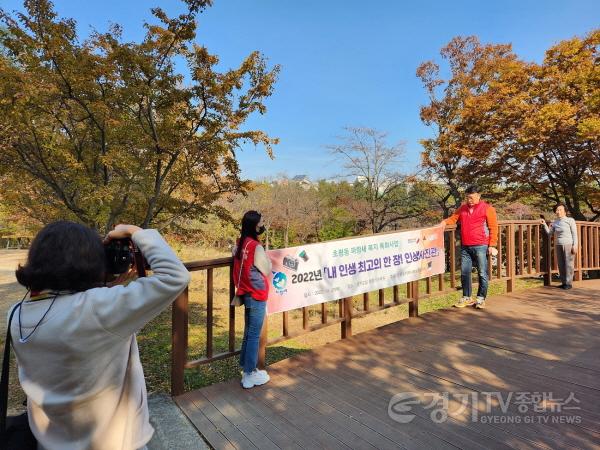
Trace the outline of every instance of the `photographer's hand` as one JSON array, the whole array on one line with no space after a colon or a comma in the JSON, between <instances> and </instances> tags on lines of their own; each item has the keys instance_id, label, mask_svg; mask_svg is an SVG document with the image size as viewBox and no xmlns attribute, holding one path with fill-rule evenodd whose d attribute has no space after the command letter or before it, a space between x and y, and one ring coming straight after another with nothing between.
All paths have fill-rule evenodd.
<instances>
[{"instance_id":1,"label":"photographer's hand","mask_svg":"<svg viewBox=\"0 0 600 450\"><path fill-rule=\"evenodd\" d=\"M118 224L120 225L116 225L114 229L108 233L104 240L104 243L108 243L110 241L114 239L119 239L130 238L135 232L143 230L139 227L134 225L122 224Z\"/></svg>"}]
</instances>

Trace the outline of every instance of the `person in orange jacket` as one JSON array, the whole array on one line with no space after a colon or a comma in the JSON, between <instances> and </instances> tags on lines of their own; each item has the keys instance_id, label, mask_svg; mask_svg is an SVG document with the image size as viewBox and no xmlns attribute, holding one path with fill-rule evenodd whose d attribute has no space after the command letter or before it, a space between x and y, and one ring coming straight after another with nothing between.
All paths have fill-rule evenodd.
<instances>
[{"instance_id":1,"label":"person in orange jacket","mask_svg":"<svg viewBox=\"0 0 600 450\"><path fill-rule=\"evenodd\" d=\"M498 239L498 227L496 211L491 205L481 200L481 196L477 186L471 186L466 189L466 202L457 209L452 216L442 221L440 225L453 225L460 221L461 247L461 280L463 296L454 306L459 308L474 305L480 309L484 308L489 283L488 268L488 255L497 255L496 247ZM473 264L477 267L479 282L476 300L472 299L472 286L471 275Z\"/></svg>"}]
</instances>

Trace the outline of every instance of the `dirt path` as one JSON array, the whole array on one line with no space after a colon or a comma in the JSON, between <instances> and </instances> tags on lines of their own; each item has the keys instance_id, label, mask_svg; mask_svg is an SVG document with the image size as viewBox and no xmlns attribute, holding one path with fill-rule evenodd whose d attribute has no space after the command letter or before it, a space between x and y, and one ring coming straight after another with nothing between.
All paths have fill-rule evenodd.
<instances>
[{"instance_id":1,"label":"dirt path","mask_svg":"<svg viewBox=\"0 0 600 450\"><path fill-rule=\"evenodd\" d=\"M15 281L15 270L20 262L23 263L27 255L27 250L0 250L0 329L3 335L6 327L6 318L7 312L10 306L20 300L25 293L25 289Z\"/></svg>"}]
</instances>

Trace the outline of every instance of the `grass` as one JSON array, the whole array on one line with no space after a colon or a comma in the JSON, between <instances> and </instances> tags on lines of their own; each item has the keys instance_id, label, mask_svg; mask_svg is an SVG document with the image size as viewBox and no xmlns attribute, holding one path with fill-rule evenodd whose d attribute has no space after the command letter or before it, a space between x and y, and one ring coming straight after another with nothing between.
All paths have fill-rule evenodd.
<instances>
[{"instance_id":1,"label":"grass","mask_svg":"<svg viewBox=\"0 0 600 450\"><path fill-rule=\"evenodd\" d=\"M150 391L168 391L170 387L170 308L145 327L138 336L141 356L146 372L147 384ZM188 361L206 356L206 272L193 272L189 292L189 300ZM229 279L228 268L214 269L213 350L214 354L228 351L229 295L228 287ZM267 363L270 364L340 339L340 324L334 324L323 329L280 342L267 348ZM215 383L238 377L240 370L236 356L185 370L184 380L186 390L196 389ZM408 305L404 304L353 319L353 334L364 332L408 317ZM462 294L456 291L419 301L420 314L451 306ZM268 317L268 330L269 340L282 336L282 314L278 313ZM302 314L301 309L289 312L289 333L302 330ZM240 348L243 332L243 308L237 308L235 318L236 348ZM541 279L531 278L516 280L516 289L521 290L544 285ZM309 307L309 326L321 323L321 305ZM489 289L489 296L505 293L507 283L493 282ZM337 302L328 302L327 307L330 320L339 317ZM369 300L371 310L378 308L378 292L371 292ZM363 295L353 298L355 312L363 309ZM385 290L386 303L392 301L393 289L389 288ZM400 286L399 291L400 298L406 297L405 286ZM420 280L420 292L425 292L426 280ZM193 259L198 259L191 248L187 253ZM431 284L433 295L437 287L437 280ZM446 275L446 286L450 285L449 275ZM215 254L210 257L224 256Z\"/></svg>"},{"instance_id":2,"label":"grass","mask_svg":"<svg viewBox=\"0 0 600 450\"><path fill-rule=\"evenodd\" d=\"M170 392L171 308L168 308L143 328L138 335L139 348L149 392ZM190 300L190 314L188 359L202 358L206 352L206 272L193 272L189 288ZM213 337L214 354L228 350L229 292L229 277L228 268L214 269L214 321ZM276 344L267 348L267 363L270 364L340 339L340 324L335 325ZM232 379L239 376L237 358L233 357L185 370L185 387L189 390ZM353 319L353 333L355 334L388 324L408 317L408 306L405 304ZM198 247L185 247L173 244L181 260L188 261L228 256L228 252ZM459 291L419 301L419 314L451 306L461 296ZM9 277L0 280L0 288L8 300L1 304L0 315L4 318L8 305L20 300L22 289ZM23 409L22 403L25 397L19 386L13 359L11 366L11 378L9 397L9 410L14 413ZM282 313L269 316L269 339L280 337L282 328ZM237 308L235 321L236 337L236 348L240 348L243 331L243 308ZM289 312L289 328L291 333L302 329L302 312L298 310ZM517 279L516 289L520 290L543 285L542 279ZM320 304L309 308L309 325L321 323ZM490 296L505 292L506 283L491 283L489 291ZM338 318L338 304L330 301L327 305L329 319ZM354 298L354 310L362 310L363 299L361 295ZM377 291L370 294L370 305L374 310L378 305ZM386 303L392 300L392 287L385 290ZM401 298L405 297L405 289L403 285L398 290ZM420 292L425 292L425 281L421 280ZM433 293L438 285L435 281L432 285ZM449 287L449 275L445 281Z\"/></svg>"}]
</instances>

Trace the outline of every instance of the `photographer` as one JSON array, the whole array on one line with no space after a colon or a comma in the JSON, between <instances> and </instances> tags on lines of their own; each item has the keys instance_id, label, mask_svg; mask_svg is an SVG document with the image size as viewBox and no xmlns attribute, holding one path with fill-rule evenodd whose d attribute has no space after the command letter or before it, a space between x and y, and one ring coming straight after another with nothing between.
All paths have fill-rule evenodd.
<instances>
[{"instance_id":1,"label":"photographer","mask_svg":"<svg viewBox=\"0 0 600 450\"><path fill-rule=\"evenodd\" d=\"M89 449L132 450L144 448L154 433L149 421L145 382L135 334L173 301L189 282L189 273L168 245L156 230L144 230L132 225L119 225L107 235L105 241L130 238L146 258L154 275L133 281L126 286L103 287L105 278L105 251L102 239L93 229L71 222L61 221L46 225L32 243L25 266L20 266L16 272L17 281L32 291L30 297L17 305L11 327L21 385L27 396L29 423L41 449Z\"/></svg>"}]
</instances>

